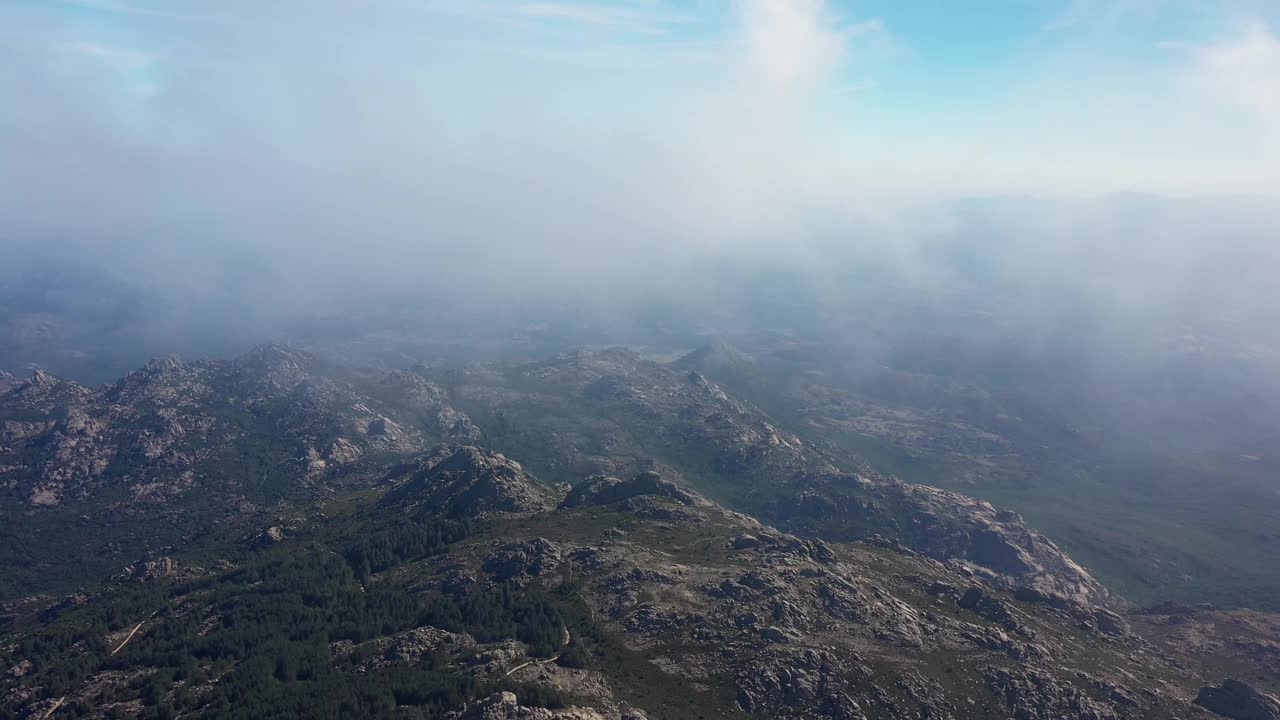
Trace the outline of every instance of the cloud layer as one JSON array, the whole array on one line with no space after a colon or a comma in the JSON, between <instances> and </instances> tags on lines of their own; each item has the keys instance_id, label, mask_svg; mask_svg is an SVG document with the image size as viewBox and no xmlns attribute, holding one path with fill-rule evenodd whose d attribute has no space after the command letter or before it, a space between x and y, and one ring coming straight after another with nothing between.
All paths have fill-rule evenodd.
<instances>
[{"instance_id":1,"label":"cloud layer","mask_svg":"<svg viewBox=\"0 0 1280 720\"><path fill-rule=\"evenodd\" d=\"M1087 196L1127 190L1214 196L1280 188L1277 136L1277 39L1265 19L1225 19L1213 36L1140 41L1141 64L1100 52L1128 16L1078 9L1031 23L1032 41L1058 49L995 75L957 74L954 87L922 70L936 56L961 62L968 39L957 31L925 45L905 18L813 0L738 0L732 3L641 1L396 0L260 3L232 0L172 4L137 0L80 0L55 6L40 3L5 5L0 16L0 241L11 258L63 256L197 308L232 296L272 314L334 310L390 294L432 293L475 301L573 289L610 295L624 285L667 293L710 257L745 257L821 269L835 251L893 265L908 278L928 277L927 250L941 237L971 241L971 221L953 202L966 196L994 194ZM1035 244L1008 273L1066 253L1082 263L1080 244L1121 242L1144 230L1121 224L1064 226L1061 209L998 226ZM1197 238L1178 258L1199 257L1216 241L1257 250L1258 216L1222 222L1240 237ZM1234 210L1204 208L1198 224ZM10 277L25 272L22 260L7 267Z\"/></svg>"}]
</instances>

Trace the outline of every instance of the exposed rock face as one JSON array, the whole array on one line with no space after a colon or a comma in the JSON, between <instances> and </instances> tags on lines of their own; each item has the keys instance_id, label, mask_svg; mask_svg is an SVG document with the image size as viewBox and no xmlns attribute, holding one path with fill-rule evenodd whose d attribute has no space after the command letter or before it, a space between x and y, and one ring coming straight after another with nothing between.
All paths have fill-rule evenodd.
<instances>
[{"instance_id":1,"label":"exposed rock face","mask_svg":"<svg viewBox=\"0 0 1280 720\"><path fill-rule=\"evenodd\" d=\"M253 538L253 545L257 547L266 547L277 544L284 541L289 536L289 530L279 526L271 526L262 531Z\"/></svg>"},{"instance_id":2,"label":"exposed rock face","mask_svg":"<svg viewBox=\"0 0 1280 720\"><path fill-rule=\"evenodd\" d=\"M402 433L402 429L393 421L388 418L379 416L371 420L366 427L367 434L392 438L397 438Z\"/></svg>"},{"instance_id":3,"label":"exposed rock face","mask_svg":"<svg viewBox=\"0 0 1280 720\"><path fill-rule=\"evenodd\" d=\"M402 664L407 665L420 663L435 653L443 653L455 659L464 653L473 651L478 644L470 635L453 633L432 627L420 627L390 637L380 638L359 646L350 646L346 653L340 648L333 648L334 655L342 656L358 648L365 657L357 666L362 673Z\"/></svg>"},{"instance_id":4,"label":"exposed rock face","mask_svg":"<svg viewBox=\"0 0 1280 720\"><path fill-rule=\"evenodd\" d=\"M1008 708L1016 718L1042 718L1061 717L1078 718L1082 720L1116 720L1119 716L1113 707L1094 700L1082 689L1054 678L1048 674L1037 670L1009 670L1001 668L988 668L985 672L987 682L992 691L1003 698Z\"/></svg>"},{"instance_id":5,"label":"exposed rock face","mask_svg":"<svg viewBox=\"0 0 1280 720\"><path fill-rule=\"evenodd\" d=\"M737 681L737 703L744 711L772 717L789 716L811 708L820 717L842 720L865 720L866 716L860 704L852 697L841 689L842 683L839 678L851 669L832 653L809 649L795 653L762 652L758 664L740 675ZM786 634L776 628L770 628L778 637Z\"/></svg>"},{"instance_id":6,"label":"exposed rock face","mask_svg":"<svg viewBox=\"0 0 1280 720\"><path fill-rule=\"evenodd\" d=\"M29 379L27 384L29 388L36 389L46 389L56 387L60 382L60 380L41 369L37 368L33 372Z\"/></svg>"},{"instance_id":7,"label":"exposed rock face","mask_svg":"<svg viewBox=\"0 0 1280 720\"><path fill-rule=\"evenodd\" d=\"M233 369L253 378L257 381L260 387L278 390L292 388L310 378L314 369L319 365L316 358L308 353L282 345L272 343L257 347L232 362Z\"/></svg>"},{"instance_id":8,"label":"exposed rock face","mask_svg":"<svg viewBox=\"0 0 1280 720\"><path fill-rule=\"evenodd\" d=\"M392 371L380 382L380 390L395 394L398 404L412 411L421 422L442 437L452 441L465 442L479 440L481 433L469 416L459 411L451 405L447 393L420 373L412 371Z\"/></svg>"},{"instance_id":9,"label":"exposed rock face","mask_svg":"<svg viewBox=\"0 0 1280 720\"><path fill-rule=\"evenodd\" d=\"M515 694L503 691L475 703L456 716L458 720L611 720L608 716L591 709L573 708L562 710L551 710L521 706Z\"/></svg>"},{"instance_id":10,"label":"exposed rock face","mask_svg":"<svg viewBox=\"0 0 1280 720\"><path fill-rule=\"evenodd\" d=\"M654 496L671 498L682 504L690 506L707 503L703 499L696 495L680 488L674 483L663 479L657 472L647 471L637 475L632 479L626 481L603 475L594 475L575 487L561 504L562 509L589 505L606 505L639 496Z\"/></svg>"},{"instance_id":11,"label":"exposed rock face","mask_svg":"<svg viewBox=\"0 0 1280 720\"><path fill-rule=\"evenodd\" d=\"M1227 678L1220 687L1208 686L1201 689L1195 702L1204 708L1234 720L1280 720L1280 699L1270 694L1259 691L1240 681Z\"/></svg>"},{"instance_id":12,"label":"exposed rock face","mask_svg":"<svg viewBox=\"0 0 1280 720\"><path fill-rule=\"evenodd\" d=\"M543 486L517 463L500 454L470 446L441 448L403 469L411 473L407 481L386 497L388 502L414 504L451 518L478 517L494 513L525 514L550 510L555 504L551 491Z\"/></svg>"},{"instance_id":13,"label":"exposed rock face","mask_svg":"<svg viewBox=\"0 0 1280 720\"><path fill-rule=\"evenodd\" d=\"M5 392L0 401L4 405L31 411L50 413L59 407L72 404L91 395L91 390L77 383L62 380L40 369L35 369L27 380L17 384Z\"/></svg>"},{"instance_id":14,"label":"exposed rock face","mask_svg":"<svg viewBox=\"0 0 1280 720\"><path fill-rule=\"evenodd\" d=\"M326 459L330 462L339 465L348 465L357 462L363 455L363 451L357 446L348 440L340 437L335 440L330 446L326 454Z\"/></svg>"},{"instance_id":15,"label":"exposed rock face","mask_svg":"<svg viewBox=\"0 0 1280 720\"><path fill-rule=\"evenodd\" d=\"M152 559L144 560L127 567L118 577L136 580L148 580L171 577L179 572L179 562L171 557L159 557Z\"/></svg>"},{"instance_id":16,"label":"exposed rock face","mask_svg":"<svg viewBox=\"0 0 1280 720\"><path fill-rule=\"evenodd\" d=\"M868 473L856 475L831 475L805 479L803 490L771 507L765 517L777 519L786 526L836 540L865 539L873 533L887 535L911 549L940 560L962 560L994 583L1010 588L1021 588L1081 605L1097 605L1107 602L1109 591L1047 537L1027 526L1016 514L999 510L989 503L939 489L902 483Z\"/></svg>"},{"instance_id":17,"label":"exposed rock face","mask_svg":"<svg viewBox=\"0 0 1280 720\"><path fill-rule=\"evenodd\" d=\"M316 489L354 477L337 471L354 467L371 452L384 456L422 454L441 440L477 434L469 418L450 406L445 392L417 374L339 371L298 349L268 344L232 361L183 362L175 357L157 358L109 386L94 391L37 369L27 381L0 390L0 456L17 456L23 462L0 462L0 485L15 484L31 506L43 507L88 501L108 487L126 487L134 505L168 501L193 490L210 489L235 502L235 484L243 482L244 474L228 470L250 456L273 465L260 474L259 490L284 489L300 484ZM277 448L294 447L287 455Z\"/></svg>"},{"instance_id":18,"label":"exposed rock face","mask_svg":"<svg viewBox=\"0 0 1280 720\"><path fill-rule=\"evenodd\" d=\"M562 562L562 554L560 548L554 543L544 538L534 538L530 540L504 544L484 561L483 569L500 582L544 576L556 570Z\"/></svg>"}]
</instances>

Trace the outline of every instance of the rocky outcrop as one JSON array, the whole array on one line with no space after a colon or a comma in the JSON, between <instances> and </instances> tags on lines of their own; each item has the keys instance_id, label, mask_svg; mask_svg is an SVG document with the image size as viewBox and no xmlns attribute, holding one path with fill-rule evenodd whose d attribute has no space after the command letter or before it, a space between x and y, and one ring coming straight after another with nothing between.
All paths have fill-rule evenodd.
<instances>
[{"instance_id":1,"label":"rocky outcrop","mask_svg":"<svg viewBox=\"0 0 1280 720\"><path fill-rule=\"evenodd\" d=\"M117 577L121 579L129 579L141 581L173 577L179 573L180 563L172 557L162 556L155 558L140 561L125 568Z\"/></svg>"},{"instance_id":2,"label":"rocky outcrop","mask_svg":"<svg viewBox=\"0 0 1280 720\"><path fill-rule=\"evenodd\" d=\"M1060 680L1045 672L1033 669L1025 670L1010 670L1002 668L989 668L984 671L988 687L1005 701L1006 705L1016 718L1076 718L1080 720L1117 720L1120 716L1112 705L1091 698L1085 690Z\"/></svg>"},{"instance_id":3,"label":"rocky outcrop","mask_svg":"<svg viewBox=\"0 0 1280 720\"><path fill-rule=\"evenodd\" d=\"M660 517L634 511L632 499L604 503L623 481L596 477L573 502L564 502L558 512L528 518L547 535L512 542L480 541L440 565L435 581L442 590L466 575L466 592L488 592L486 581L546 590L571 581L586 617L669 672L704 686L730 677L732 706L707 712L707 717L744 713L780 719L895 717L999 717L1110 720L1123 717L1163 717L1187 702L1173 693L1131 689L1134 679L1158 663L1133 636L1083 635L1086 608L1060 598L1021 596L979 582L965 562L939 562L891 543L833 545L784 533L707 501L695 517ZM591 523L564 522L566 516ZM671 497L659 501L680 507Z\"/></svg>"},{"instance_id":4,"label":"rocky outcrop","mask_svg":"<svg viewBox=\"0 0 1280 720\"><path fill-rule=\"evenodd\" d=\"M5 392L0 400L0 407L8 407L28 412L53 413L60 408L83 400L92 395L93 391L77 383L63 380L37 367L26 380L18 383Z\"/></svg>"},{"instance_id":5,"label":"rocky outcrop","mask_svg":"<svg viewBox=\"0 0 1280 720\"><path fill-rule=\"evenodd\" d=\"M496 513L513 514L526 514L550 510L554 505L554 495L517 463L500 454L469 446L457 447L443 447L411 464L398 468L397 476L410 476L386 496L385 502L414 505L434 513L453 518L474 518Z\"/></svg>"},{"instance_id":6,"label":"rocky outcrop","mask_svg":"<svg viewBox=\"0 0 1280 720\"><path fill-rule=\"evenodd\" d=\"M515 581L548 575L559 567L563 559L562 552L556 544L544 538L531 538L533 539L503 544L483 562L483 569L499 582Z\"/></svg>"},{"instance_id":7,"label":"rocky outcrop","mask_svg":"<svg viewBox=\"0 0 1280 720\"><path fill-rule=\"evenodd\" d=\"M414 665L428 659L434 654L441 653L452 659L473 651L477 644L470 635L453 633L430 626L424 626L391 636L370 641L358 646L348 643L346 648L335 646L332 650L334 655L338 657L349 655L356 650L361 658L356 667L362 672L369 672L397 665Z\"/></svg>"},{"instance_id":8,"label":"rocky outcrop","mask_svg":"<svg viewBox=\"0 0 1280 720\"><path fill-rule=\"evenodd\" d=\"M61 381L54 376L37 367L32 373L27 383L26 387L33 390L42 389L49 389L57 386Z\"/></svg>"},{"instance_id":9,"label":"rocky outcrop","mask_svg":"<svg viewBox=\"0 0 1280 720\"><path fill-rule=\"evenodd\" d=\"M461 712L455 715L456 720L617 720L618 716L610 717L592 709L576 708L553 710L524 706L519 704L516 694L509 692L501 692L474 703Z\"/></svg>"},{"instance_id":10,"label":"rocky outcrop","mask_svg":"<svg viewBox=\"0 0 1280 720\"><path fill-rule=\"evenodd\" d=\"M1201 689L1195 701L1199 705L1211 711L1234 720L1280 720L1280 699L1273 695L1259 691L1244 683L1233 679L1227 679L1219 686L1206 686Z\"/></svg>"},{"instance_id":11,"label":"rocky outcrop","mask_svg":"<svg viewBox=\"0 0 1280 720\"><path fill-rule=\"evenodd\" d=\"M254 548L263 548L272 546L285 541L291 533L292 529L279 526L271 526L252 537L251 544Z\"/></svg>"},{"instance_id":12,"label":"rocky outcrop","mask_svg":"<svg viewBox=\"0 0 1280 720\"><path fill-rule=\"evenodd\" d=\"M878 536L935 559L960 561L994 585L1011 589L1022 588L1080 605L1102 605L1110 598L1107 589L1044 535L1028 527L1017 514L995 508L990 503L940 489L904 483L869 473L853 475L839 474L811 477L799 482L799 490L766 508L764 517L787 529L841 541L874 539Z\"/></svg>"},{"instance_id":13,"label":"rocky outcrop","mask_svg":"<svg viewBox=\"0 0 1280 720\"><path fill-rule=\"evenodd\" d=\"M348 465L359 461L363 455L363 451L356 445L344 438L338 437L330 446L325 455L326 462L338 465Z\"/></svg>"},{"instance_id":14,"label":"rocky outcrop","mask_svg":"<svg viewBox=\"0 0 1280 720\"><path fill-rule=\"evenodd\" d=\"M692 506L707 503L701 497L682 489L674 483L664 479L656 472L649 471L638 474L630 480L621 480L617 478L601 475L593 475L572 489L560 506L562 508L570 508L591 505L605 505L623 501L639 496L653 496L670 498L683 505Z\"/></svg>"},{"instance_id":15,"label":"rocky outcrop","mask_svg":"<svg viewBox=\"0 0 1280 720\"><path fill-rule=\"evenodd\" d=\"M861 705L851 695L844 691L841 678L850 672L849 664L829 652L819 650L807 649L796 653L762 653L758 662L741 673L736 680L738 706L746 712L769 717L791 716L798 711L811 710L814 714L808 717L830 718L834 720L863 720L867 717ZM785 635L779 629L771 628L779 635Z\"/></svg>"},{"instance_id":16,"label":"rocky outcrop","mask_svg":"<svg viewBox=\"0 0 1280 720\"><path fill-rule=\"evenodd\" d=\"M37 369L29 379L0 392L0 455L20 456L24 462L0 462L0 476L33 506L46 507L88 501L111 487L126 487L129 506L168 502L183 494L206 490L239 512L234 485L250 481L258 491L289 491L300 485L314 492L358 478L355 467L371 455L407 457L427 451L441 440L475 437L478 433L468 417L450 405L448 395L432 382L414 373L339 370L305 352L281 345L265 345L231 361L183 361L171 356L154 359L110 385L92 390ZM231 469L248 456L267 466L251 480Z\"/></svg>"},{"instance_id":17,"label":"rocky outcrop","mask_svg":"<svg viewBox=\"0 0 1280 720\"><path fill-rule=\"evenodd\" d=\"M292 388L312 377L313 371L319 363L315 357L308 353L284 345L269 343L257 347L232 361L231 366L233 370L246 377L252 378L260 387L279 390Z\"/></svg>"},{"instance_id":18,"label":"rocky outcrop","mask_svg":"<svg viewBox=\"0 0 1280 720\"><path fill-rule=\"evenodd\" d=\"M453 407L446 391L420 373L413 371L390 371L379 385L379 391L395 394L397 404L413 412L434 433L453 442L465 442L478 440L482 434L468 415Z\"/></svg>"}]
</instances>

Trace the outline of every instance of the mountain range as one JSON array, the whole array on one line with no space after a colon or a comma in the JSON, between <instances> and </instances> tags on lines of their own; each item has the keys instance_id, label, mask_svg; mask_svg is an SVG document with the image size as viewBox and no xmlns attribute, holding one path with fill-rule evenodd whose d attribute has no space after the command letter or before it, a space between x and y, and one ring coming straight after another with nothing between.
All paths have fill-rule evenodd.
<instances>
[{"instance_id":1,"label":"mountain range","mask_svg":"<svg viewBox=\"0 0 1280 720\"><path fill-rule=\"evenodd\" d=\"M1142 607L1105 584L1017 513L959 493L887 476L850 449L746 399L712 378L732 372L741 380L751 362L728 347L711 347L662 363L624 348L566 353L547 360L382 369L346 367L290 346L265 345L231 361L160 359L97 389L45 373L0 379L0 514L5 577L0 589L0 717L62 717L850 718L1279 717L1280 618L1262 611L1172 602Z\"/></svg>"}]
</instances>

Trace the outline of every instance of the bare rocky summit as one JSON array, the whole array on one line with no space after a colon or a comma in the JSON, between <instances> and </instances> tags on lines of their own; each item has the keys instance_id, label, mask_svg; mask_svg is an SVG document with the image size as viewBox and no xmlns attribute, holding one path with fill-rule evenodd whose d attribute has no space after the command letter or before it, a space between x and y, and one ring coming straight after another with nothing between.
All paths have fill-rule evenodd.
<instances>
[{"instance_id":1,"label":"bare rocky summit","mask_svg":"<svg viewBox=\"0 0 1280 720\"><path fill-rule=\"evenodd\" d=\"M570 508L588 505L604 505L619 502L641 496L653 496L670 498L684 505L694 506L708 503L705 499L679 487L674 483L664 479L656 472L649 471L638 474L630 480L623 480L602 475L591 476L573 488L559 507Z\"/></svg>"},{"instance_id":2,"label":"bare rocky summit","mask_svg":"<svg viewBox=\"0 0 1280 720\"><path fill-rule=\"evenodd\" d=\"M444 447L404 465L397 466L388 479L400 485L387 496L387 502L409 504L454 518L481 518L495 513L524 514L547 510L555 504L555 497L550 489L544 486L518 463L500 454L489 452L473 446Z\"/></svg>"}]
</instances>

